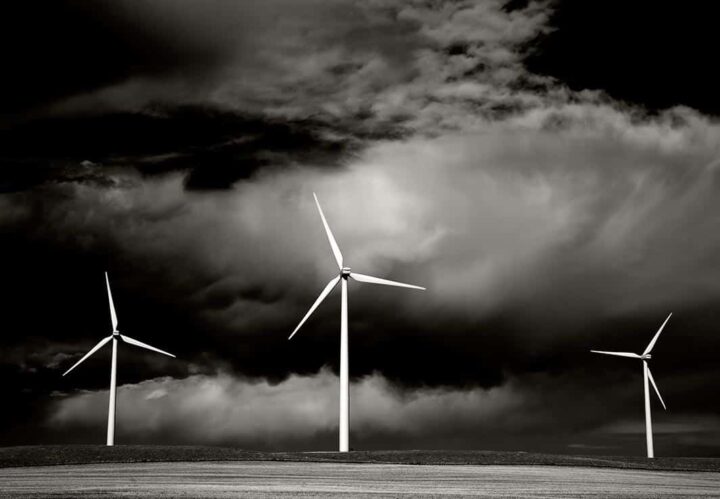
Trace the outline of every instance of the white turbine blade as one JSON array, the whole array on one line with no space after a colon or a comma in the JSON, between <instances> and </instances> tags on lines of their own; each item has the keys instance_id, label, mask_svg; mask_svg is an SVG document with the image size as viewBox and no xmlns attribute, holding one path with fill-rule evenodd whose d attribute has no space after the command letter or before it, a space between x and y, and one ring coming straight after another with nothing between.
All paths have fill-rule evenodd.
<instances>
[{"instance_id":1,"label":"white turbine blade","mask_svg":"<svg viewBox=\"0 0 720 499\"><path fill-rule=\"evenodd\" d=\"M112 335L103 339L94 347L83 357L69 369L62 376L68 375L67 374L93 354L108 342L112 339Z\"/></svg>"},{"instance_id":2,"label":"white turbine blade","mask_svg":"<svg viewBox=\"0 0 720 499\"><path fill-rule=\"evenodd\" d=\"M394 281L379 278L367 275L351 272L350 277L360 282L392 286L408 288L414 289L425 290L426 288L414 285L402 283Z\"/></svg>"},{"instance_id":3,"label":"white turbine blade","mask_svg":"<svg viewBox=\"0 0 720 499\"><path fill-rule=\"evenodd\" d=\"M633 358L641 358L641 356L637 354L628 352L621 352L601 351L591 350L591 352L601 354L617 356Z\"/></svg>"},{"instance_id":4,"label":"white turbine blade","mask_svg":"<svg viewBox=\"0 0 720 499\"><path fill-rule=\"evenodd\" d=\"M314 198L318 209L330 244L335 258L338 265L339 269L343 269L343 258L341 252L337 243L326 220L318 199L315 193L313 193Z\"/></svg>"},{"instance_id":5,"label":"white turbine blade","mask_svg":"<svg viewBox=\"0 0 720 499\"><path fill-rule=\"evenodd\" d=\"M340 280L340 276L337 276L330 281L323 290L309 310L297 326L288 339L291 339L315 310L320 304L334 288Z\"/></svg>"},{"instance_id":6,"label":"white turbine blade","mask_svg":"<svg viewBox=\"0 0 720 499\"><path fill-rule=\"evenodd\" d=\"M666 406L661 396L658 388L654 380L650 370L648 366L648 375L649 379L659 398L664 409L666 410Z\"/></svg>"},{"instance_id":7,"label":"white turbine blade","mask_svg":"<svg viewBox=\"0 0 720 499\"><path fill-rule=\"evenodd\" d=\"M672 314L673 313L670 313L657 332L643 353L643 355L645 355L651 352L653 348L663 329L670 318Z\"/></svg>"},{"instance_id":8,"label":"white turbine blade","mask_svg":"<svg viewBox=\"0 0 720 499\"><path fill-rule=\"evenodd\" d=\"M117 331L117 325L118 323L115 309L113 300L109 283L109 280L107 272L105 272L108 296L112 323L113 331Z\"/></svg>"},{"instance_id":9,"label":"white turbine blade","mask_svg":"<svg viewBox=\"0 0 720 499\"><path fill-rule=\"evenodd\" d=\"M175 355L172 354L154 347L124 335L120 335L120 337L124 342L159 353L175 358Z\"/></svg>"}]
</instances>

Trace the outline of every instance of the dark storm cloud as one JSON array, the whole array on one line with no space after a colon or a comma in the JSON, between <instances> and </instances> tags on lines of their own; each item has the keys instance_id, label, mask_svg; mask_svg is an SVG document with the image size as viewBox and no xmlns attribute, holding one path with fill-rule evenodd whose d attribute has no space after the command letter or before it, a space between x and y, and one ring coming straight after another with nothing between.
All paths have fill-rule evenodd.
<instances>
[{"instance_id":1,"label":"dark storm cloud","mask_svg":"<svg viewBox=\"0 0 720 499\"><path fill-rule=\"evenodd\" d=\"M450 345L445 355L463 357L454 345L488 341L485 320L508 333L491 335L504 351L521 338L544 350L569 341L575 348L578 326L591 317L600 322L624 316L663 317L664 310L709 306L720 295L713 263L720 242L711 236L718 221L714 126L691 114L681 128L668 127L664 120L635 125L610 107L557 110L545 118L530 116L516 129L487 129L484 136L462 135L377 144L335 173L307 167L266 173L221 195L186 192L182 175L143 178L121 169L111 176L110 187L89 183L66 182L46 187L42 199L23 192L7 198L6 221L22 232L35 225L34 244L64 247L69 254L85 252L97 259L97 276L105 265L120 272L119 292L142 301L123 306L142 329L139 313L149 311L161 325L160 310L152 312L153 295L164 300L157 306L180 307L183 327L212 331L220 345L230 345L229 337L248 336L256 348L278 349L294 359L266 366L256 374L278 375L290 366L303 370L318 368L325 360L317 353L308 359L290 353L301 346L282 346L286 333L333 271L312 200L310 186L318 191L349 262L357 269L429 286L423 295L358 287L351 299L365 312L355 319L360 350L382 340L400 349L399 338L428 349L398 369L381 353L382 371L410 382L433 353L434 330L452 324L441 338ZM456 383L473 377L452 371L427 373L420 379ZM335 322L337 313L330 305L320 310L312 332ZM386 299L402 307L400 317L382 309ZM564 129L542 130L563 115ZM421 317L428 313L437 317L429 322ZM703 246L688 243L702 237Z\"/></svg>"},{"instance_id":2,"label":"dark storm cloud","mask_svg":"<svg viewBox=\"0 0 720 499\"><path fill-rule=\"evenodd\" d=\"M175 107L168 109L157 108L145 112L61 117L21 124L8 130L0 130L0 140L7 145L0 156L2 162L1 187L6 192L26 189L45 182L62 181L102 181L106 170L115 167L132 167L147 175L178 171L187 172L186 184L189 189L226 189L238 180L247 179L263 167L281 167L299 163L313 163L319 166L335 165L359 146L359 140L339 139L324 136L325 127L310 120L291 122L244 116L231 112L199 107Z\"/></svg>"},{"instance_id":3,"label":"dark storm cloud","mask_svg":"<svg viewBox=\"0 0 720 499\"><path fill-rule=\"evenodd\" d=\"M94 2L90 4L81 1L63 0L50 2L33 0L20 2L8 2L3 5L0 45L5 72L0 87L0 109L9 116L22 118L25 111L35 111L60 99L133 78L158 77L181 73L191 80L195 75L208 73L223 57L222 47L203 42L199 37L183 36L153 24L152 13L140 3L124 2Z\"/></svg>"},{"instance_id":4,"label":"dark storm cloud","mask_svg":"<svg viewBox=\"0 0 720 499\"><path fill-rule=\"evenodd\" d=\"M520 46L543 30L546 13L536 2L521 9L504 10L502 1L436 4L423 2L337 2L330 7L315 0L294 1L276 0L261 2L216 1L203 5L183 1L94 3L58 2L51 7L62 24L35 19L34 10L19 5L8 8L12 26L28 26L44 36L30 37L14 28L6 32L9 73L7 95L10 114L0 130L0 142L6 145L0 155L0 188L4 191L23 190L52 179L78 178L84 173L67 172L85 160L103 167L132 166L145 173L184 171L189 189L224 189L255 174L259 169L305 164L341 166L353 152L375 140L482 125L486 120L510 117L539 105L538 97L521 85L509 92L509 83L522 81L548 92L546 81L522 71Z\"/></svg>"},{"instance_id":5,"label":"dark storm cloud","mask_svg":"<svg viewBox=\"0 0 720 499\"><path fill-rule=\"evenodd\" d=\"M41 212L42 238L59 239L74 233L68 244L71 255L81 247L95 255L101 247L120 256L116 298L125 330L181 355L180 369L189 374L191 366L224 363L243 373L280 380L289 372L312 373L325 363L336 363L337 296L331 297L299 336L289 343L285 337L332 272L332 261L306 185L317 190L348 261L358 270L429 286L425 294L352 286L353 375L378 371L402 391L421 385L505 387L510 379L534 372L566 372L588 363L589 347L641 351L668 310L676 314L657 351L657 377L667 399L699 402L708 396L707 380L712 379L712 307L720 292L713 262L720 243L711 236L717 223L716 126L695 115L634 123L614 108L586 104L528 116L514 129L487 130L482 140L473 133L376 145L338 173L314 169L267 173L220 196L186 192L181 176L126 179L110 189L68 182L50 190L64 192L46 213L41 206L12 203L21 226L24 214ZM167 361L149 370L127 353L124 370L134 380L172 367ZM592 363L598 371L619 369L635 382L633 365ZM616 403L614 416L633 417L610 390L606 397ZM98 316L106 313L102 288L94 279ZM694 374L703 384L664 382ZM96 361L88 366L103 376L107 366ZM592 441L593 426L578 431ZM584 419L580 407L568 421ZM633 387L625 401L635 400L638 391ZM196 354L196 344L210 356ZM570 396L557 405L572 405ZM684 354L670 361L673 350Z\"/></svg>"},{"instance_id":6,"label":"dark storm cloud","mask_svg":"<svg viewBox=\"0 0 720 499\"><path fill-rule=\"evenodd\" d=\"M2 369L10 373L21 415L6 414L5 428L24 426L26 435L49 421L33 438L71 441L87 428L102 436L109 353L101 353L65 379L58 375L110 330L102 272L109 269L123 332L178 355L178 361L122 347L119 360L122 404L119 425L149 441L227 442L266 447L334 445L338 295L331 295L295 339L286 341L289 333L335 270L311 195L317 192L348 263L357 271L427 286L426 293L351 284L350 299L354 424L363 446L460 446L526 449L608 448L634 452L617 430L641 417L641 381L637 365L592 357L589 348L640 351L669 311L675 313L654 354L654 374L677 420L658 416L659 425L704 420L695 434L715 438L710 400L718 377L712 356L720 290L718 176L720 129L713 119L682 106L649 115L644 108L618 103L597 90L570 90L557 80L528 72L523 63L532 41L548 34L552 5L542 2L349 2L322 9L317 2L121 2L112 15L155 27L157 39L179 41L177 63L106 80L49 98L0 132L5 142L0 221L3 283L9 289ZM192 46L213 52L206 67L195 65ZM676 431L667 438L678 452L696 452L678 444ZM162 44L151 55L164 60Z\"/></svg>"},{"instance_id":7,"label":"dark storm cloud","mask_svg":"<svg viewBox=\"0 0 720 499\"><path fill-rule=\"evenodd\" d=\"M28 38L16 28L6 32L9 73L7 95L10 112L0 131L3 191L24 189L50 179L83 160L111 166L121 164L134 166L145 172L186 171L188 188L226 188L260 169L297 163L337 164L360 145L377 137L394 137L404 132L398 122L408 119L402 114L374 109L372 95L404 82L411 82L416 74L413 52L421 46L433 46L415 17L418 9L392 4L372 6L347 1L328 7L313 0L298 2L276 0L269 2L213 2L202 7L193 2L119 2L88 5L72 2L55 3L52 8L64 23L33 27L45 36L30 39L24 52L12 48ZM14 26L34 25L33 11L25 7L11 7L8 16Z\"/></svg>"},{"instance_id":8,"label":"dark storm cloud","mask_svg":"<svg viewBox=\"0 0 720 499\"><path fill-rule=\"evenodd\" d=\"M100 81L56 99L31 116L77 113L140 112L151 106L198 105L285 119L319 119L352 124L355 129L376 130L378 126L409 121L411 126L429 126L424 121L448 106L475 108L475 112L488 113L498 106L507 107L510 101L522 108L532 103L534 96L517 92L508 95L504 86L521 76L526 80L544 81L522 72L519 47L541 31L547 15L541 4L534 3L521 10L505 11L501 1L440 3L383 1L369 2L341 1L329 6L317 0L290 1L241 2L215 1L202 5L187 1L97 3L97 9L84 8L105 22L118 26L84 51L63 50L63 58L52 57L53 46L47 46L48 56L35 61L34 67L45 68L58 59L91 69L81 59L88 49L102 53L106 37L125 54L119 62L109 53L110 66L123 74L108 81ZM67 16L73 16L84 4L67 4ZM158 59L148 63L132 50L142 46L144 57ZM416 115L417 108L427 108L425 120ZM196 60L205 61L206 67L196 67ZM151 40L143 41L141 35L147 32Z\"/></svg>"},{"instance_id":9,"label":"dark storm cloud","mask_svg":"<svg viewBox=\"0 0 720 499\"><path fill-rule=\"evenodd\" d=\"M33 15L37 10L24 5L10 8L7 18L15 28L7 31L6 51L13 56L9 63L19 81L13 88L18 94L29 81L39 88L22 95L35 96L45 107L37 112L52 113L114 111L138 111L150 104L216 104L244 111L276 111L302 105L306 110L333 91L333 85L368 72L367 64L383 67L370 68L371 81L357 84L378 86L395 81L408 71L404 58L419 43L411 22L396 18L402 4L372 5L346 0L328 5L317 0L272 0L243 2L213 1L201 5L191 1L140 1L98 2L91 7L79 2L60 2L53 4L53 11L65 22L59 27L53 23L38 27L34 39L17 28L45 22ZM46 73L59 73L60 82L48 96L40 91L50 76ZM26 42L25 57L12 50L11 43ZM300 103L302 95L315 97L312 103ZM42 74L27 73L30 68ZM62 86L63 78L71 81ZM57 44L48 43L57 38Z\"/></svg>"}]
</instances>

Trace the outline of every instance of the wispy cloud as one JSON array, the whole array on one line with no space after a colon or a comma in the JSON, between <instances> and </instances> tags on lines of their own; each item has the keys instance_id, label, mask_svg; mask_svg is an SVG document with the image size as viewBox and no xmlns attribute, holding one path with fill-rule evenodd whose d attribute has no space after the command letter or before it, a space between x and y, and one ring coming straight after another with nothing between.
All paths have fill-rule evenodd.
<instances>
[{"instance_id":1,"label":"wispy cloud","mask_svg":"<svg viewBox=\"0 0 720 499\"><path fill-rule=\"evenodd\" d=\"M523 45L547 29L548 8L546 3L533 2L525 8L508 11L501 0L479 2L454 2L344 1L322 6L315 0L292 1L274 0L267 2L219 2L212 8L199 7L189 2L160 2L120 3L119 15L132 15L139 9L146 19L156 19L164 28L161 32L182 51L215 53L214 66L205 70L201 80L191 72L177 71L131 78L54 104L53 112L60 113L95 110L142 110L149 104L192 103L286 119L321 119L337 128L348 127L357 132L381 129L432 132L475 125L539 105L537 88L546 87L550 80L529 74L522 66Z\"/></svg>"},{"instance_id":2,"label":"wispy cloud","mask_svg":"<svg viewBox=\"0 0 720 499\"><path fill-rule=\"evenodd\" d=\"M133 439L156 437L160 435L182 435L182 441L198 443L231 443L244 446L310 445L316 436L333 434L337 428L337 378L325 369L312 376L292 376L278 384L236 378L228 374L208 375L194 375L184 379L161 378L119 388L117 421L121 433ZM374 435L392 434L409 438L430 431L436 432L449 421L454 421L453 431L459 430L457 424L466 431L500 417L520 404L520 397L507 388L462 390L442 389L423 389L404 391L392 386L382 376L374 374L352 384L351 395L353 402L353 433L361 439ZM79 427L102 427L106 423L107 391L76 393L57 402L48 423L57 429Z\"/></svg>"}]
</instances>

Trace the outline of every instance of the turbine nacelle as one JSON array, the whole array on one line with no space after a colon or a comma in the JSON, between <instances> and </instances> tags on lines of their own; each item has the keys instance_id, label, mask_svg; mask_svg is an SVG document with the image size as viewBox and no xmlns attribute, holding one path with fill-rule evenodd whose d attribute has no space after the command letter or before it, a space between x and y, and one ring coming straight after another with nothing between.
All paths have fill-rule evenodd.
<instances>
[{"instance_id":1,"label":"turbine nacelle","mask_svg":"<svg viewBox=\"0 0 720 499\"><path fill-rule=\"evenodd\" d=\"M645 354L640 356L640 358L643 360L649 360L653 357L652 356L651 354Z\"/></svg>"},{"instance_id":2,"label":"turbine nacelle","mask_svg":"<svg viewBox=\"0 0 720 499\"><path fill-rule=\"evenodd\" d=\"M351 268L349 267L342 267L340 273L340 275L344 278L346 278L350 276L351 274Z\"/></svg>"}]
</instances>

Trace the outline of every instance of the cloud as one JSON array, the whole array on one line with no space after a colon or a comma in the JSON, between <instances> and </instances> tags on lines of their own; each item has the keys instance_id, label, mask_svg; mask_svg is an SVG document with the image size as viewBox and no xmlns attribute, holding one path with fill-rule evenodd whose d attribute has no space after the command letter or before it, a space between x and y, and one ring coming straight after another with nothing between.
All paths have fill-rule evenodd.
<instances>
[{"instance_id":1,"label":"cloud","mask_svg":"<svg viewBox=\"0 0 720 499\"><path fill-rule=\"evenodd\" d=\"M545 3L534 2L522 9L506 10L504 1L466 2L384 1L362 2L347 0L329 6L313 0L296 1L276 0L264 2L215 2L212 7L195 5L191 2L118 2L116 17L134 19L139 11L139 27L144 30L150 22L161 54L174 45L190 64L206 54L207 67L136 75L57 101L48 110L53 114L106 111L142 111L151 105L195 104L285 120L313 119L332 124L336 133L345 126L354 134L398 130L431 132L457 128L538 105L537 95L522 88L510 89L508 85L522 78L537 89L550 81L527 73L522 67L523 45L545 31L549 12Z\"/></svg>"},{"instance_id":2,"label":"cloud","mask_svg":"<svg viewBox=\"0 0 720 499\"><path fill-rule=\"evenodd\" d=\"M318 434L327 437L337 431L337 377L325 369L309 376L292 376L277 385L266 381L237 378L225 373L213 375L196 375L183 379L161 378L119 387L117 420L119 434L135 441L165 435L182 435L182 441L190 443L210 443L269 448L290 445L309 445ZM403 392L376 373L356 381L351 386L353 435L362 441L389 434L407 440L419 438L425 433L444 434L460 431L467 432L490 423L502 425L502 417L522 406L522 397L511 387L463 390L422 388ZM107 408L107 391L76 393L57 401L47 423L57 430L88 427L102 427L106 424Z\"/></svg>"},{"instance_id":3,"label":"cloud","mask_svg":"<svg viewBox=\"0 0 720 499\"><path fill-rule=\"evenodd\" d=\"M390 299L406 306L409 314L428 307L450 315L462 311L480 319L508 309L555 310L562 306L565 321L591 314L597 318L710 303L720 292L711 264L720 244L712 229L718 224L716 155L720 145L718 125L690 111L679 110L635 122L623 110L604 105L576 104L539 113L532 111L510 123L488 124L482 132L447 133L440 137L377 142L334 173L305 164L291 171L270 170L222 195L185 192L182 175L143 178L123 168L108 176L108 184L67 182L48 188L58 197L51 210L38 215L51 229L43 237L62 238L64 234L91 235L92 239L77 239L93 246L105 240L126 255L153 261L156 270L186 290L182 300L198 309L212 322L247 335L252 329L287 326L333 273L312 200L313 190L319 195L348 262L357 270L425 284L430 289L422 296L395 292ZM3 222L21 224L42 206L34 196L6 197ZM181 261L198 277L172 275Z\"/></svg>"},{"instance_id":4,"label":"cloud","mask_svg":"<svg viewBox=\"0 0 720 499\"><path fill-rule=\"evenodd\" d=\"M312 414L334 411L332 375L317 369L337 362L337 296L331 296L292 343L285 338L336 270L311 195L317 192L346 259L356 271L427 286L426 293L351 284L350 300L355 400L359 399L355 432L416 436L442 421L440 403L453 408L452 419L475 435L472 418L478 411L498 425L493 406L519 428L537 428L507 415L526 410L538 372L563 378L583 369L587 348L640 349L669 311L676 313L658 349L683 353L665 364L676 393L688 388L701 401L713 375L714 309L720 295L719 123L685 106L656 111L612 100L600 89L570 89L561 81L529 72L524 63L534 41L547 35L555 2L525 2L513 9L504 2L344 1L329 7L314 0L265 2L118 2L112 24L120 34L128 21L142 33L158 28L148 39L150 58L136 70L126 68L47 98L0 133L8 144L0 202L0 237L5 253L3 276L11 294L4 351L7 364L50 376L91 346L108 322L101 272L110 269L123 331L178 354L180 361L128 355L124 394L146 407L149 427L136 420L137 431L159 438L160 426L179 429L167 406L195 421L204 407L184 408L175 392L219 410L218 432L202 426L188 437L198 442L230 440L273 447L275 430L292 442L283 425L319 442L333 442L334 417L307 419L305 413L270 410L297 405ZM587 413L627 415L623 403L636 395L607 393L607 402L588 402L584 393L600 384L593 376L569 377L556 407L583 400L585 411L567 411L567 426L587 429ZM58 408L65 424L101 424L102 393L69 396ZM102 386L94 359L72 380L48 388L59 391ZM237 409L238 397L268 401ZM82 404L92 409L92 418L82 423ZM291 388L324 397L297 398ZM606 442L566 442L603 448ZM242 433L233 418L256 433ZM44 345L35 355L27 343ZM631 371L622 365L617 381Z\"/></svg>"},{"instance_id":5,"label":"cloud","mask_svg":"<svg viewBox=\"0 0 720 499\"><path fill-rule=\"evenodd\" d=\"M281 379L289 373L307 373L336 360L337 296L330 296L292 345L285 339L335 270L311 194L317 192L347 261L356 271L427 286L424 293L351 284L351 325L359 375L377 371L399 383L497 386L509 375L520 375L537 364L572 365L578 351L594 347L637 349L646 344L653 330L671 310L679 320L690 311L711 307L720 295L717 257L719 253L717 177L718 125L692 111L679 110L637 119L619 107L587 102L537 111L475 131L375 142L335 172L306 163L289 170L270 168L222 193L186 191L182 173L145 177L125 166L93 173L108 180L85 182L69 179L44 186L42 197L27 191L0 198L0 223L45 246L76 254L107 255L109 265L95 268L97 277L108 267L113 276L124 329L135 337L170 350L196 365L226 365L248 375ZM95 327L78 302L56 302L70 323L88 322L57 335L58 350L73 355L88 349L78 340ZM88 277L82 292L94 297L98 324L107 322L101 286ZM172 367L148 358L152 377ZM277 361L263 362L257 352L273 356ZM702 340L708 349L716 341L710 335ZM414 353L397 364L409 345ZM439 367L428 372L428 361ZM38 332L52 326L37 324Z\"/></svg>"},{"instance_id":6,"label":"cloud","mask_svg":"<svg viewBox=\"0 0 720 499\"><path fill-rule=\"evenodd\" d=\"M595 374L580 370L560 376L537 375L510 379L501 386L486 389L478 387L401 387L376 372L353 380L350 387L352 441L355 448L484 448L517 449L535 440L555 442L549 447L558 453L573 448L592 453L624 453L643 446L644 423L640 407L627 402L639 399L635 384L604 380L593 390L584 389L578 380L588 382ZM164 377L122 386L118 388L117 438L123 442L168 441L187 444L219 444L261 449L335 449L338 417L337 395L338 378L324 367L317 374L293 375L278 383L232 375L226 372L190 376L182 379ZM107 389L56 396L45 422L47 430L80 438L102 433L107 417ZM677 410L672 418L662 412L655 414L655 434L659 448L685 452L705 437L705 447L711 450L719 438L717 418Z\"/></svg>"}]
</instances>

